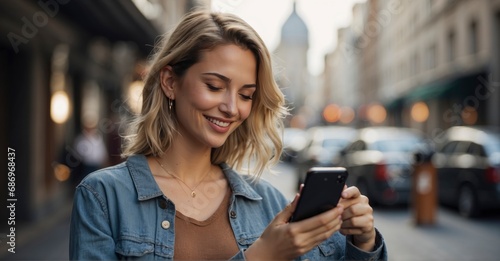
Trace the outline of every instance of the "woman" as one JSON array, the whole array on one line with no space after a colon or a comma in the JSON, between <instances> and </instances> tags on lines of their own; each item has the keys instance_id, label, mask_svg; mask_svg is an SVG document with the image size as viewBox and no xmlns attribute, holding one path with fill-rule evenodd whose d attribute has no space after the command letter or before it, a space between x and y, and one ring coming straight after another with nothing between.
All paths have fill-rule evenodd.
<instances>
[{"instance_id":1,"label":"woman","mask_svg":"<svg viewBox=\"0 0 500 261\"><path fill-rule=\"evenodd\" d=\"M374 229L372 211L367 200L355 187L346 188L338 207L317 216L298 222L288 223L298 197L288 206L284 197L268 183L257 179L269 165L277 162L282 149L279 133L282 129L281 120L287 113L284 107L284 98L273 78L269 52L255 31L242 20L232 15L199 11L187 14L168 39L161 43L145 81L142 111L134 123L133 133L126 137L124 156L128 157L126 162L91 174L77 187L71 223L70 254L71 259L195 259L274 260L304 258L313 260L328 259L386 259L386 250L381 235ZM255 175L239 175L233 170L251 166Z\"/></svg>"}]
</instances>

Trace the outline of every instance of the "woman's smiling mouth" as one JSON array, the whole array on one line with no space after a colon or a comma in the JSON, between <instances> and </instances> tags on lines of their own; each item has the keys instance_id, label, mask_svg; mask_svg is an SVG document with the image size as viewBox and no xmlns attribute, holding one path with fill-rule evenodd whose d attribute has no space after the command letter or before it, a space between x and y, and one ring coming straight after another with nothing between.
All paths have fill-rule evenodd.
<instances>
[{"instance_id":1,"label":"woman's smiling mouth","mask_svg":"<svg viewBox=\"0 0 500 261\"><path fill-rule=\"evenodd\" d=\"M227 122L218 120L207 116L205 116L206 119L212 123L220 127L227 127L229 126L231 122Z\"/></svg>"}]
</instances>

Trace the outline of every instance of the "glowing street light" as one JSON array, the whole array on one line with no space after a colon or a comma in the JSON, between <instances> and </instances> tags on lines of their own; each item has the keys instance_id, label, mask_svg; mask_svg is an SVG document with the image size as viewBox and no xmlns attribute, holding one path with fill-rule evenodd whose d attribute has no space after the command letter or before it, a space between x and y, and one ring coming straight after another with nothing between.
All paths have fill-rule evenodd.
<instances>
[{"instance_id":1,"label":"glowing street light","mask_svg":"<svg viewBox=\"0 0 500 261\"><path fill-rule=\"evenodd\" d=\"M50 112L51 118L54 122L58 124L62 124L66 122L69 116L70 112L70 102L67 93L64 91L57 91L52 94L50 105Z\"/></svg>"},{"instance_id":2,"label":"glowing street light","mask_svg":"<svg viewBox=\"0 0 500 261\"><path fill-rule=\"evenodd\" d=\"M384 122L387 116L387 113L385 108L381 105L377 103L376 103L369 106L367 112L367 117L372 123L379 124Z\"/></svg>"},{"instance_id":3,"label":"glowing street light","mask_svg":"<svg viewBox=\"0 0 500 261\"><path fill-rule=\"evenodd\" d=\"M140 113L142 106L143 99L142 98L142 92L144 87L144 83L141 81L135 81L131 83L130 84L128 90L128 97L127 102L132 111L137 114Z\"/></svg>"},{"instance_id":4,"label":"glowing street light","mask_svg":"<svg viewBox=\"0 0 500 261\"><path fill-rule=\"evenodd\" d=\"M341 109L340 122L344 123L342 124L347 124L352 122L353 121L355 117L355 113L353 109L349 107L342 107Z\"/></svg>"},{"instance_id":5,"label":"glowing street light","mask_svg":"<svg viewBox=\"0 0 500 261\"><path fill-rule=\"evenodd\" d=\"M411 116L414 121L417 122L421 123L426 121L429 117L429 109L426 103L424 102L416 102L411 108Z\"/></svg>"},{"instance_id":6,"label":"glowing street light","mask_svg":"<svg viewBox=\"0 0 500 261\"><path fill-rule=\"evenodd\" d=\"M330 123L333 123L339 121L341 114L341 110L339 106L335 104L330 104L326 106L323 111L323 116L326 121Z\"/></svg>"}]
</instances>

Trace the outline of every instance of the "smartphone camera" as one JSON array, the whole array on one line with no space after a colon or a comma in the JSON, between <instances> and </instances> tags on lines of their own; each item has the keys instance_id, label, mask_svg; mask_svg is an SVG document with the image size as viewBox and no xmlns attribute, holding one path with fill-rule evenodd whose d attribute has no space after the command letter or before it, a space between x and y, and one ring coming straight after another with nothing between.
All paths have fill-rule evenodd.
<instances>
[{"instance_id":1,"label":"smartphone camera","mask_svg":"<svg viewBox=\"0 0 500 261\"><path fill-rule=\"evenodd\" d=\"M337 178L337 183L344 183L345 181L345 177L341 175L338 175Z\"/></svg>"}]
</instances>

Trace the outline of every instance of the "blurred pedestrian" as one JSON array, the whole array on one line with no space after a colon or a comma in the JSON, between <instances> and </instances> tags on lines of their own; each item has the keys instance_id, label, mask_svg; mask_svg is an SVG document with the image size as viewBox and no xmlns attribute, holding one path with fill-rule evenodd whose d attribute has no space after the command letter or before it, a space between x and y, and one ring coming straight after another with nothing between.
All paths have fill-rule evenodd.
<instances>
[{"instance_id":1,"label":"blurred pedestrian","mask_svg":"<svg viewBox=\"0 0 500 261\"><path fill-rule=\"evenodd\" d=\"M77 155L75 155L79 162L78 168L74 170L73 177L75 184L78 184L84 177L90 173L106 166L108 162L108 153L103 138L97 128L97 123L98 121L96 116L89 115L85 115L82 120L83 128L80 134L75 138L73 147Z\"/></svg>"},{"instance_id":2,"label":"blurred pedestrian","mask_svg":"<svg viewBox=\"0 0 500 261\"><path fill-rule=\"evenodd\" d=\"M298 198L290 205L278 190L259 178L265 169L278 161L283 146L279 133L282 129L281 121L287 112L284 106L284 98L273 77L269 52L256 32L246 23L234 15L197 11L187 15L168 38L159 47L145 82L142 110L127 141L123 155L128 157L127 162L91 174L77 187L71 223L70 259L108 260L134 258L154 259L158 258L204 260L208 259L269 260L308 258L312 260L353 259L387 259L385 244L373 225L372 211L366 198L355 187L345 188L341 205L317 216L298 222L288 223ZM234 169L240 169L250 163L255 175L238 175Z\"/></svg>"}]
</instances>

